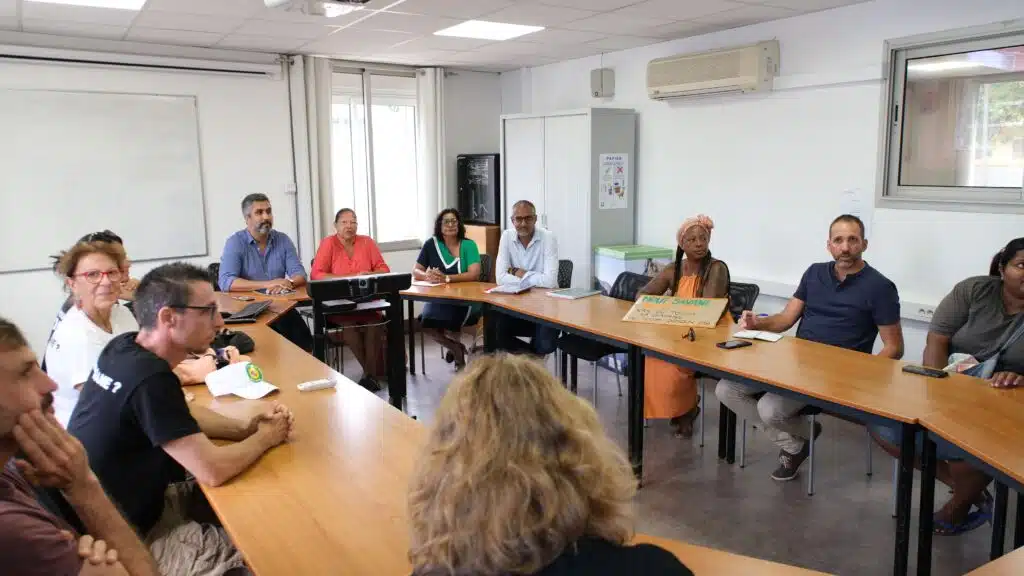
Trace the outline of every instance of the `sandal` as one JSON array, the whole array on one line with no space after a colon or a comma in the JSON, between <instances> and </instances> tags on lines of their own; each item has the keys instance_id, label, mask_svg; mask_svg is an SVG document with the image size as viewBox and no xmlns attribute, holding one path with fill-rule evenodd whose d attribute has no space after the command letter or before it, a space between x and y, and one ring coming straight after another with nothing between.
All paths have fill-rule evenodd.
<instances>
[{"instance_id":1,"label":"sandal","mask_svg":"<svg viewBox=\"0 0 1024 576\"><path fill-rule=\"evenodd\" d=\"M678 438L691 438L693 435L693 426L696 419L700 412L700 407L697 406L686 414L670 419L670 424L675 430L675 436Z\"/></svg>"},{"instance_id":2,"label":"sandal","mask_svg":"<svg viewBox=\"0 0 1024 576\"><path fill-rule=\"evenodd\" d=\"M962 522L955 524L938 519L937 515L933 516L933 533L942 536L954 536L966 533L974 530L986 524L992 517L979 509L969 512L966 519Z\"/></svg>"}]
</instances>

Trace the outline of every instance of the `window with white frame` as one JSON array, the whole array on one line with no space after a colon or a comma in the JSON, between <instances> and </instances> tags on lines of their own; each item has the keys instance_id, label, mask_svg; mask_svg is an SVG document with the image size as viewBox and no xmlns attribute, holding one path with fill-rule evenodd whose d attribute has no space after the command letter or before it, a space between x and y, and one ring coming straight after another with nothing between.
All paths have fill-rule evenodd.
<instances>
[{"instance_id":1,"label":"window with white frame","mask_svg":"<svg viewBox=\"0 0 1024 576\"><path fill-rule=\"evenodd\" d=\"M336 71L332 74L331 137L331 166L334 210L349 208L356 210L361 233L370 235L385 249L403 249L417 247L419 242L420 206L417 171L417 82L413 72L406 73L390 71L380 73L364 70Z\"/></svg>"},{"instance_id":2,"label":"window with white frame","mask_svg":"<svg viewBox=\"0 0 1024 576\"><path fill-rule=\"evenodd\" d=\"M890 65L883 130L885 148L881 165L880 204L900 207L998 212L1008 210L1024 212L1024 156L1020 149L1024 140L1024 31L995 33L971 39L926 42L896 41L889 43Z\"/></svg>"}]
</instances>

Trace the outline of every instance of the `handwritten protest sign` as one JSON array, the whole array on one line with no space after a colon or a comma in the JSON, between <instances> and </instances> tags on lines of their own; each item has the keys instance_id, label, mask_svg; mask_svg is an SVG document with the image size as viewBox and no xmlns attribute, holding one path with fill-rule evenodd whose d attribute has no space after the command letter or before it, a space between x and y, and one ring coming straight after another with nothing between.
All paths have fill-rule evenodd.
<instances>
[{"instance_id":1,"label":"handwritten protest sign","mask_svg":"<svg viewBox=\"0 0 1024 576\"><path fill-rule=\"evenodd\" d=\"M663 296L645 295L637 301L623 319L624 321L694 327L712 328L716 326L727 304L728 299L686 298Z\"/></svg>"}]
</instances>

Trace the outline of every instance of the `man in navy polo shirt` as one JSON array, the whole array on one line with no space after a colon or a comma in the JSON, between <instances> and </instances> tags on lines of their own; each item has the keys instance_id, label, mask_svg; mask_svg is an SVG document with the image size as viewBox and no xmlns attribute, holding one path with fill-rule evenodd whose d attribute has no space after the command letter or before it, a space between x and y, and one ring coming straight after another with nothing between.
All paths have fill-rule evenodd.
<instances>
[{"instance_id":1,"label":"man in navy polo shirt","mask_svg":"<svg viewBox=\"0 0 1024 576\"><path fill-rule=\"evenodd\" d=\"M758 318L750 311L745 311L740 320L740 328L784 333L800 320L796 337L870 354L877 336L881 334L882 348L878 355L898 359L904 354L898 291L893 283L863 260L862 255L867 247L863 223L857 216L843 215L832 221L827 248L835 261L814 264L805 272L795 293L781 314ZM723 404L745 419L762 423L764 429L780 448L779 465L771 477L778 481L788 481L796 477L799 467L808 456L810 447L806 422L799 414L806 405L798 400L772 393L763 393L759 388L722 379L716 387L716 395ZM821 426L816 424L814 439L821 433Z\"/></svg>"}]
</instances>

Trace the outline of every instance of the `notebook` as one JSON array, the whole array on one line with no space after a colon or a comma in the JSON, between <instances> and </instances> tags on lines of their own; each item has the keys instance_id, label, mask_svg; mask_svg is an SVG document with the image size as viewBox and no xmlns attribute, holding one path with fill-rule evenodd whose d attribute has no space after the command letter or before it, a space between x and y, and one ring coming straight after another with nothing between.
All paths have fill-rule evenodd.
<instances>
[{"instance_id":1,"label":"notebook","mask_svg":"<svg viewBox=\"0 0 1024 576\"><path fill-rule=\"evenodd\" d=\"M509 294L518 294L526 292L531 289L528 287L522 287L516 284L508 284L506 285L499 285L485 291L486 293Z\"/></svg>"},{"instance_id":2,"label":"notebook","mask_svg":"<svg viewBox=\"0 0 1024 576\"><path fill-rule=\"evenodd\" d=\"M419 280L415 280L410 283L414 286L433 287L440 286L442 283L435 283L427 281Z\"/></svg>"},{"instance_id":3,"label":"notebook","mask_svg":"<svg viewBox=\"0 0 1024 576\"><path fill-rule=\"evenodd\" d=\"M733 334L732 337L736 338L754 340L758 340L770 342L776 342L784 337L783 336L785 335L771 332L763 331L745 330L747 331L740 331Z\"/></svg>"},{"instance_id":4,"label":"notebook","mask_svg":"<svg viewBox=\"0 0 1024 576\"><path fill-rule=\"evenodd\" d=\"M550 291L546 293L549 296L572 300L578 299L600 294L600 290L581 288L570 288L564 289Z\"/></svg>"}]
</instances>

